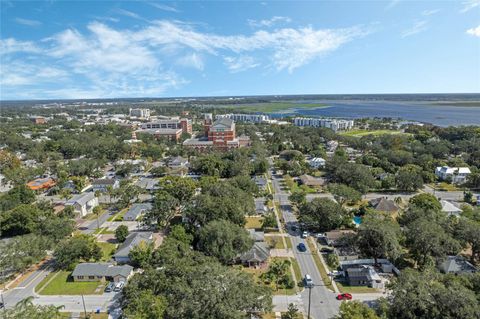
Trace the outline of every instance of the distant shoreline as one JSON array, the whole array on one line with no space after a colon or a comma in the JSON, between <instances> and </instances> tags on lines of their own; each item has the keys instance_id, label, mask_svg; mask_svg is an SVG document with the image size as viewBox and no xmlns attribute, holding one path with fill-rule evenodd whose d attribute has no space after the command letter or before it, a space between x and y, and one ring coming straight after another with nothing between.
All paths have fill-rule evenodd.
<instances>
[{"instance_id":1,"label":"distant shoreline","mask_svg":"<svg viewBox=\"0 0 480 319\"><path fill-rule=\"evenodd\" d=\"M463 107L480 107L480 101L438 101L440 102L435 102L427 103L430 105L444 106Z\"/></svg>"}]
</instances>

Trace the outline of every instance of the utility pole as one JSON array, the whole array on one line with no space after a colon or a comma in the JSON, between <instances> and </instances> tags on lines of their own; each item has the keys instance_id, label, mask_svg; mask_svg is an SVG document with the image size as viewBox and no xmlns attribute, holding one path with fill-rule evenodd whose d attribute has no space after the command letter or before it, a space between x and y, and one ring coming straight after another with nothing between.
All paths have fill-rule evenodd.
<instances>
[{"instance_id":1,"label":"utility pole","mask_svg":"<svg viewBox=\"0 0 480 319\"><path fill-rule=\"evenodd\" d=\"M87 319L87 313L84 299L84 295L82 293L81 297L82 297L83 306L85 315L85 319Z\"/></svg>"}]
</instances>

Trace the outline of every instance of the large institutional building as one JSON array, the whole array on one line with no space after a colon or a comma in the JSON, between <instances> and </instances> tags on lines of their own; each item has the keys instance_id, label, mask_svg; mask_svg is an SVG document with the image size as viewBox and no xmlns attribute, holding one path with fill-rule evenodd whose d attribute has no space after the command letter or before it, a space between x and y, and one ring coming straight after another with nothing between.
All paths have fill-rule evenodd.
<instances>
[{"instance_id":1,"label":"large institutional building","mask_svg":"<svg viewBox=\"0 0 480 319\"><path fill-rule=\"evenodd\" d=\"M235 121L240 122L261 123L265 123L269 121L270 119L268 115L258 114L221 114L214 117L217 119L227 118Z\"/></svg>"},{"instance_id":2,"label":"large institutional building","mask_svg":"<svg viewBox=\"0 0 480 319\"><path fill-rule=\"evenodd\" d=\"M235 123L232 119L226 118L221 118L214 121L212 114L205 114L204 125L204 137L188 139L182 144L185 146L197 149L215 148L220 149L230 149L242 147L250 145L250 139L246 136L237 137L236 134Z\"/></svg>"},{"instance_id":3,"label":"large institutional building","mask_svg":"<svg viewBox=\"0 0 480 319\"><path fill-rule=\"evenodd\" d=\"M354 121L352 120L329 119L325 118L293 118L293 124L297 126L323 127L329 128L335 131L347 130L352 129L354 125Z\"/></svg>"},{"instance_id":4,"label":"large institutional building","mask_svg":"<svg viewBox=\"0 0 480 319\"><path fill-rule=\"evenodd\" d=\"M134 117L146 119L150 118L150 109L142 108L136 108L134 109L130 108L129 111L129 116Z\"/></svg>"},{"instance_id":5,"label":"large institutional building","mask_svg":"<svg viewBox=\"0 0 480 319\"><path fill-rule=\"evenodd\" d=\"M178 141L183 133L192 134L192 123L190 119L182 118L171 118L169 119L160 119L153 122L149 122L141 124L139 132L143 132L152 134L158 138L165 137L174 140Z\"/></svg>"}]
</instances>

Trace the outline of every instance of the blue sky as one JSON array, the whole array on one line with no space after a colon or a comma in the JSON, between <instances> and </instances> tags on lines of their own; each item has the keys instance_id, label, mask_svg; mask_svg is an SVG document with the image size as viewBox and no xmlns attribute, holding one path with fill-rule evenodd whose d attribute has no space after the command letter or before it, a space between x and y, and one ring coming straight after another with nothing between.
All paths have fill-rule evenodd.
<instances>
[{"instance_id":1,"label":"blue sky","mask_svg":"<svg viewBox=\"0 0 480 319\"><path fill-rule=\"evenodd\" d=\"M251 1L191 2L39 1L2 1L0 29L1 85L0 99L92 98L296 94L382 93L429 93L480 92L480 0L450 1L335 1L255 2Z\"/></svg>"}]
</instances>

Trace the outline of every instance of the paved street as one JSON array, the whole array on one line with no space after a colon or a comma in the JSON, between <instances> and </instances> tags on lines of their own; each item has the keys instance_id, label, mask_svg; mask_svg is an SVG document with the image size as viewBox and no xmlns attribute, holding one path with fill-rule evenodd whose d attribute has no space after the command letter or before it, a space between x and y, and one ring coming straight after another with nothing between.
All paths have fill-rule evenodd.
<instances>
[{"instance_id":1,"label":"paved street","mask_svg":"<svg viewBox=\"0 0 480 319\"><path fill-rule=\"evenodd\" d=\"M84 308L81 295L61 296L51 295L53 296L41 296L37 297L33 300L34 304L41 305L46 305L65 306L61 311L68 312L84 312ZM85 308L87 312L94 312L98 310L102 312L112 311L117 308L113 305L120 299L120 293L105 293L101 295L88 295L84 296Z\"/></svg>"},{"instance_id":2,"label":"paved street","mask_svg":"<svg viewBox=\"0 0 480 319\"><path fill-rule=\"evenodd\" d=\"M97 219L93 219L95 220L88 221L83 223L79 228L80 231L85 234L92 234L97 228ZM105 223L109 217L113 216L116 212L114 212L109 209L107 209L107 211L101 215L100 215L98 219L98 223L99 227L102 227L103 223Z\"/></svg>"},{"instance_id":3,"label":"paved street","mask_svg":"<svg viewBox=\"0 0 480 319\"><path fill-rule=\"evenodd\" d=\"M280 204L281 210L289 232L294 247L293 251L301 269L302 275L309 274L316 285L311 289L311 318L318 319L329 319L338 313L340 302L335 299L336 294L325 287L322 280L319 272L310 251L300 252L295 247L301 242L305 243L304 239L300 238L298 230L296 232L292 231L290 227L297 224L297 220L292 210L288 197L288 193L282 190L280 186L281 177L272 175L272 182L275 193L275 198ZM297 304L303 307L306 313L308 309L309 290L305 289L301 294L301 303ZM287 297L283 296L273 299L281 304L287 303ZM292 301L296 300L294 296L289 297Z\"/></svg>"}]
</instances>

